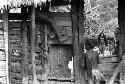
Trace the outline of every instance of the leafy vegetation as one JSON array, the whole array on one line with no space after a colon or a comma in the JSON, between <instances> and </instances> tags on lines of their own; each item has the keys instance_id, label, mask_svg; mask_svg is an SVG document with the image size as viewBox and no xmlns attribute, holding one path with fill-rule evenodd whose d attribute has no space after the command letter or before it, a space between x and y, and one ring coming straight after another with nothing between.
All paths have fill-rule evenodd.
<instances>
[{"instance_id":1,"label":"leafy vegetation","mask_svg":"<svg viewBox=\"0 0 125 84\"><path fill-rule=\"evenodd\" d=\"M118 1L116 0L85 0L85 6L84 4L85 14L85 24L84 22L85 26L85 37L93 37L91 36L95 37L102 31L104 30L104 32L107 36L111 37L115 37L115 35L118 29L118 9L117 11L118 5Z\"/></svg>"}]
</instances>

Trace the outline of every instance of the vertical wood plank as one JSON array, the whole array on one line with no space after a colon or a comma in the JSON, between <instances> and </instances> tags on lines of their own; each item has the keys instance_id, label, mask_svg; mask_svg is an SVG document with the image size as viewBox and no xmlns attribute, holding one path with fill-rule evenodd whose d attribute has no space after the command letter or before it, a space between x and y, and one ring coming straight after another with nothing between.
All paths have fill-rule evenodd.
<instances>
[{"instance_id":1,"label":"vertical wood plank","mask_svg":"<svg viewBox=\"0 0 125 84\"><path fill-rule=\"evenodd\" d=\"M125 25L125 18L124 13L125 15L124 8L125 8L123 3L121 2L122 3L118 3L119 8L118 6L119 11L118 18L119 16L118 21L120 33L119 46L119 57L121 58L123 54L124 50L125 52L125 46L124 48L125 44L125 38L124 40L125 32L124 34L125 30L125 27L124 29Z\"/></svg>"},{"instance_id":2,"label":"vertical wood plank","mask_svg":"<svg viewBox=\"0 0 125 84\"><path fill-rule=\"evenodd\" d=\"M47 36L47 25L45 25L44 28L44 35L45 33L44 37L45 35L44 39L45 38L44 42L45 46L45 57L47 54L48 49Z\"/></svg>"},{"instance_id":3,"label":"vertical wood plank","mask_svg":"<svg viewBox=\"0 0 125 84\"><path fill-rule=\"evenodd\" d=\"M82 52L84 52L83 50L84 46L82 45L84 45L84 36L83 38L84 34L83 36L84 32L84 29L82 29L83 27L82 21L83 22L82 20L84 19L80 19L83 17L80 15L81 11L80 6L78 5L80 5L82 0L77 0L79 1L75 0L72 0L71 11L72 16L71 14L72 26L72 31L73 39L74 53L74 65L75 79L75 84L87 84L85 83L84 72L83 74L84 70L81 65L82 65L82 59L81 61L83 54ZM81 47L83 46L83 48Z\"/></svg>"},{"instance_id":4,"label":"vertical wood plank","mask_svg":"<svg viewBox=\"0 0 125 84\"><path fill-rule=\"evenodd\" d=\"M35 46L38 47L38 36L39 36L38 32L38 28L36 26L35 33ZM38 25L37 23L36 25Z\"/></svg>"},{"instance_id":5,"label":"vertical wood plank","mask_svg":"<svg viewBox=\"0 0 125 84\"><path fill-rule=\"evenodd\" d=\"M6 9L4 9L4 10L3 14L4 12L3 17L3 24L5 32L4 30L5 45L5 49L6 59L6 72L7 84L11 84L9 82L9 71L8 64L9 64L8 60L9 62L8 57L8 25L9 21L8 16L8 10Z\"/></svg>"},{"instance_id":6,"label":"vertical wood plank","mask_svg":"<svg viewBox=\"0 0 125 84\"><path fill-rule=\"evenodd\" d=\"M78 1L80 2L79 7L78 11L79 9L79 19L78 17L79 21L79 47L80 59L80 63L81 61L80 66L80 76L82 84L85 84L85 70L84 57L85 59L84 50L84 40L85 42L84 35L84 30L85 32L84 27L84 5L83 0Z\"/></svg>"},{"instance_id":7,"label":"vertical wood plank","mask_svg":"<svg viewBox=\"0 0 125 84\"><path fill-rule=\"evenodd\" d=\"M122 2L118 3L118 21L120 33L119 46L119 57L123 60L125 59L122 59L122 57L125 52L125 12L124 11L125 7L123 2L121 1ZM121 74L125 74L125 72L123 69L120 74L120 80L125 80L125 79L124 75ZM125 84L121 82L120 84Z\"/></svg>"},{"instance_id":8,"label":"vertical wood plank","mask_svg":"<svg viewBox=\"0 0 125 84\"><path fill-rule=\"evenodd\" d=\"M73 47L74 51L74 70L75 74L74 72L75 76L75 83L77 84L81 84L80 81L80 74L79 71L80 73L79 68L79 55L80 57L79 52L79 47L77 46L79 46L78 42L79 44L78 39L79 34L78 31L78 16L76 15L77 11L77 10L74 4L73 4L72 4L71 8L71 12L72 16L71 14L72 26L72 31L73 39L73 43L74 49ZM73 3L73 1L71 2Z\"/></svg>"},{"instance_id":9,"label":"vertical wood plank","mask_svg":"<svg viewBox=\"0 0 125 84\"><path fill-rule=\"evenodd\" d=\"M35 7L36 6L32 5L31 16L31 37L30 35L31 43L31 49L32 63L32 84L37 84L36 70L35 59Z\"/></svg>"},{"instance_id":10,"label":"vertical wood plank","mask_svg":"<svg viewBox=\"0 0 125 84\"><path fill-rule=\"evenodd\" d=\"M26 20L27 12L27 8L26 7L22 7L21 11L22 17L23 15L22 22L22 84L28 84L28 44L27 31L27 18Z\"/></svg>"}]
</instances>

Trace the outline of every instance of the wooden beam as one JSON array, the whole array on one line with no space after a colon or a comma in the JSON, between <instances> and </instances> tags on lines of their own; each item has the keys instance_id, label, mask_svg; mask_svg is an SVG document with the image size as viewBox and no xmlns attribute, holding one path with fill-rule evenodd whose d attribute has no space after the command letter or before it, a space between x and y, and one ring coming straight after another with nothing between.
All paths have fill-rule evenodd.
<instances>
[{"instance_id":1,"label":"wooden beam","mask_svg":"<svg viewBox=\"0 0 125 84\"><path fill-rule=\"evenodd\" d=\"M47 25L45 25L44 28L44 40L45 38L44 43L45 47L44 45L45 49L44 47L45 50L44 55L47 56L48 49L48 45L47 36Z\"/></svg>"},{"instance_id":2,"label":"wooden beam","mask_svg":"<svg viewBox=\"0 0 125 84\"><path fill-rule=\"evenodd\" d=\"M57 38L55 38L59 41L57 42L60 42L60 40L58 36L59 36L57 29L58 27L55 23L55 21L47 16L46 14L38 12L40 11L38 10L36 10L35 15L36 13L36 18L37 20L36 21L40 22L38 23L43 23L48 24L51 30L53 31Z\"/></svg>"},{"instance_id":3,"label":"wooden beam","mask_svg":"<svg viewBox=\"0 0 125 84\"><path fill-rule=\"evenodd\" d=\"M52 17L53 15L57 17L70 17L70 13L69 12L65 13L64 11L64 13L58 12L45 12L45 15L49 15L47 16ZM9 20L22 20L23 16L22 17L21 13L9 13L8 18L9 16ZM0 13L0 20L2 20L2 17L3 13ZM28 16L27 15L26 19L29 20ZM42 13L44 12L39 12Z\"/></svg>"},{"instance_id":4,"label":"wooden beam","mask_svg":"<svg viewBox=\"0 0 125 84\"><path fill-rule=\"evenodd\" d=\"M11 84L9 82L9 64L8 51L8 42L9 44L8 39L8 20L9 22L8 17L8 10L6 9L5 8L2 16L3 16L3 26L5 31L4 32L5 44L5 48L6 62L6 72L7 84Z\"/></svg>"},{"instance_id":5,"label":"wooden beam","mask_svg":"<svg viewBox=\"0 0 125 84\"><path fill-rule=\"evenodd\" d=\"M119 28L120 32L119 45L119 57L122 59L120 60L124 60L125 56L124 53L125 55L125 10L124 12L125 7L123 2L121 0L118 4L118 13L119 11L118 15L119 19L118 17ZM125 75L122 74L125 74L125 70L123 69L120 74L120 80L125 80ZM114 74L118 73L119 72L114 72ZM122 82L119 84L124 84ZM124 57L123 58L123 56L124 56ZM117 69L117 68L116 67L116 69Z\"/></svg>"},{"instance_id":6,"label":"wooden beam","mask_svg":"<svg viewBox=\"0 0 125 84\"><path fill-rule=\"evenodd\" d=\"M35 33L35 46L38 47L38 41L39 31L37 27L36 26Z\"/></svg>"},{"instance_id":7,"label":"wooden beam","mask_svg":"<svg viewBox=\"0 0 125 84\"><path fill-rule=\"evenodd\" d=\"M122 58L122 57L125 52L125 37L124 39L125 35L125 32L124 34L125 30L125 17L123 17L125 13L121 12L124 14L119 13L119 27L120 33L119 46L119 57Z\"/></svg>"},{"instance_id":8,"label":"wooden beam","mask_svg":"<svg viewBox=\"0 0 125 84\"><path fill-rule=\"evenodd\" d=\"M72 41L74 48L74 70L75 74L74 72L75 76L75 83L77 84L81 84L80 81L80 76L79 71L80 73L79 66L79 55L80 57L79 53L79 49L78 44L79 46L78 41L78 19L76 15L72 14L72 28L73 32L72 30L73 35L72 33L73 39L73 43ZM75 9L74 10L72 6L72 11L76 10Z\"/></svg>"},{"instance_id":9,"label":"wooden beam","mask_svg":"<svg viewBox=\"0 0 125 84\"><path fill-rule=\"evenodd\" d=\"M84 60L85 62L84 58L85 60L84 47L85 40L84 35L85 31L84 26L84 5L83 0L79 0L79 10L78 8L79 14L78 13L79 17L78 15L79 23L79 50L80 58L81 60L79 61L83 63L79 66L81 67L80 70L80 76L82 84L85 84L86 79L85 78L85 66L84 62L85 64Z\"/></svg>"},{"instance_id":10,"label":"wooden beam","mask_svg":"<svg viewBox=\"0 0 125 84\"><path fill-rule=\"evenodd\" d=\"M51 3L52 6L61 6L70 5L70 1L68 0L52 0Z\"/></svg>"},{"instance_id":11,"label":"wooden beam","mask_svg":"<svg viewBox=\"0 0 125 84\"><path fill-rule=\"evenodd\" d=\"M37 84L36 70L35 59L35 6L33 4L31 14L31 36L30 37L31 41L30 45L31 43L31 50L32 64L32 84Z\"/></svg>"},{"instance_id":12,"label":"wooden beam","mask_svg":"<svg viewBox=\"0 0 125 84\"><path fill-rule=\"evenodd\" d=\"M81 32L80 31L82 27L83 29L83 25L81 24L81 20L82 20L84 19L80 19L81 17L79 19L79 15L78 12L79 14L79 9L78 4L74 4L78 1L73 0L72 2L71 11L72 16L71 14L72 26L72 31L73 39L73 43L74 49L73 47L74 51L74 65L75 79L75 84L87 84L85 82L84 73L83 75L84 70L81 65L82 65L82 59L81 61L82 57L82 53L79 52L83 52L82 51L81 45L84 39L82 37L84 36L81 36ZM84 33L83 31L82 33Z\"/></svg>"},{"instance_id":13,"label":"wooden beam","mask_svg":"<svg viewBox=\"0 0 125 84\"><path fill-rule=\"evenodd\" d=\"M21 13L9 13L8 16L9 20L21 20L22 16L21 17ZM3 13L0 13L0 20L2 20Z\"/></svg>"},{"instance_id":14,"label":"wooden beam","mask_svg":"<svg viewBox=\"0 0 125 84\"><path fill-rule=\"evenodd\" d=\"M22 7L21 12L23 17L22 20L22 84L28 84L28 50L27 47L28 49L28 44L27 31L27 21L26 17L27 15L27 11L26 7Z\"/></svg>"}]
</instances>

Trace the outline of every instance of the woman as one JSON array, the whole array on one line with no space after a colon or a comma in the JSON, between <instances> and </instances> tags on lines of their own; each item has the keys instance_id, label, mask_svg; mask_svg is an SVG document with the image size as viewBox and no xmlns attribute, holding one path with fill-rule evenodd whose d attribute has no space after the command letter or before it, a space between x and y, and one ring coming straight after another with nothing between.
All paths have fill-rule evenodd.
<instances>
[{"instance_id":1,"label":"woman","mask_svg":"<svg viewBox=\"0 0 125 84\"><path fill-rule=\"evenodd\" d=\"M100 76L96 76L98 75L94 73L99 72L98 69L97 71L99 61L98 60L98 51L99 51L98 47L96 47L94 46L98 43L92 42L87 42L88 44L87 48L88 52L87 50L85 59L86 71L86 76L89 84L94 84L94 82L97 84L99 84L100 81L99 81L101 77Z\"/></svg>"}]
</instances>

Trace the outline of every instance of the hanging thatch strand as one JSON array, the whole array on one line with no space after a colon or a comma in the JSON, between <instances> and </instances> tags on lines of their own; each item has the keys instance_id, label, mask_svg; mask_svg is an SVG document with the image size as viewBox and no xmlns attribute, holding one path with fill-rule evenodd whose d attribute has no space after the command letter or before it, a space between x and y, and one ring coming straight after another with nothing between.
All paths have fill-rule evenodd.
<instances>
[{"instance_id":1,"label":"hanging thatch strand","mask_svg":"<svg viewBox=\"0 0 125 84\"><path fill-rule=\"evenodd\" d=\"M28 5L35 4L35 6L40 5L42 3L46 3L46 1L50 2L52 0L3 0L5 1L1 0L0 1L0 9L3 9L7 7L8 6L10 8L16 7L20 7L22 5Z\"/></svg>"}]
</instances>

